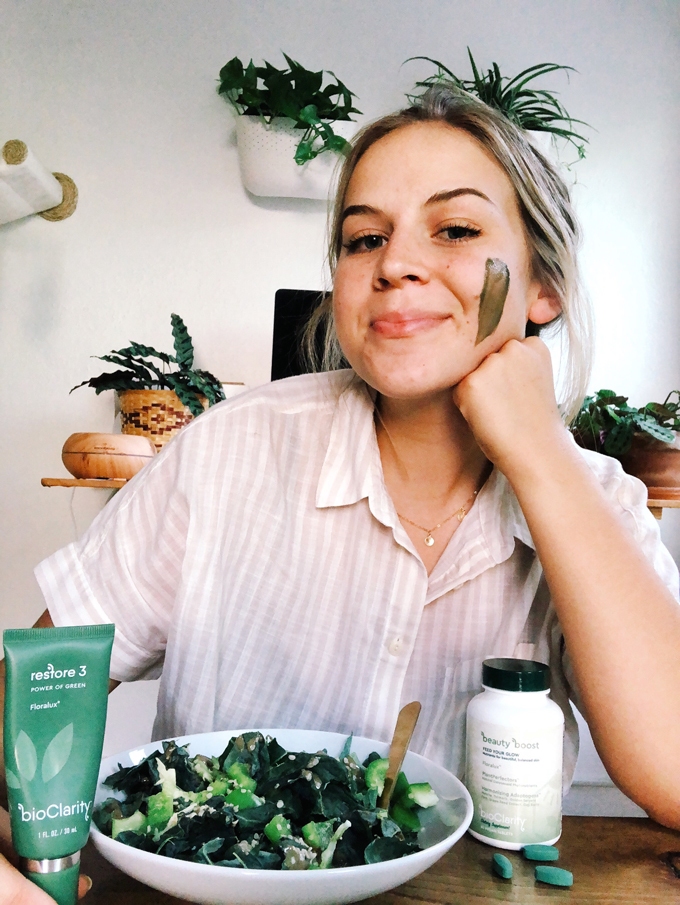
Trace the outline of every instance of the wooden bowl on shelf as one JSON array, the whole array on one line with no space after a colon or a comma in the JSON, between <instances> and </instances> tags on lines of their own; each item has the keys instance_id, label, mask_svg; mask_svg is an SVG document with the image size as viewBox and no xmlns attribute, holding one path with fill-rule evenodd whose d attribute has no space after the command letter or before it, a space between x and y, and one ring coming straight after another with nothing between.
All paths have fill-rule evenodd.
<instances>
[{"instance_id":1,"label":"wooden bowl on shelf","mask_svg":"<svg viewBox=\"0 0 680 905\"><path fill-rule=\"evenodd\" d=\"M132 477L156 455L156 447L147 437L105 433L74 433L66 441L62 450L62 461L69 472L77 479L104 479L117 478L128 479Z\"/></svg>"}]
</instances>

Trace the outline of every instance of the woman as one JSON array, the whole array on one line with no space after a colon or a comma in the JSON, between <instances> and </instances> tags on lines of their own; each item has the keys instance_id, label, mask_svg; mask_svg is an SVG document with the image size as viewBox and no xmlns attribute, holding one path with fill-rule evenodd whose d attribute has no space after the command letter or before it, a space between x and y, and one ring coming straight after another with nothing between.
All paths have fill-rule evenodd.
<instances>
[{"instance_id":1,"label":"woman","mask_svg":"<svg viewBox=\"0 0 680 905\"><path fill-rule=\"evenodd\" d=\"M193 423L105 509L84 539L43 562L36 572L50 607L41 624L112 621L118 626L111 673L117 681L163 674L154 737L241 725L315 727L388 739L401 703L418 698L424 707L412 747L462 773L464 707L480 688L482 659L487 656L528 656L551 663L552 694L567 716L565 783L572 778L578 739L568 697L577 698L589 721L598 750L616 783L661 823L680 828L680 734L675 717L679 679L680 617L675 566L662 546L641 485L623 474L616 461L577 449L559 416L547 347L535 335L545 323L562 321L572 345L571 409L582 393L587 359L575 261L576 229L566 190L553 170L514 126L480 103L444 90L431 92L421 105L368 127L357 141L341 177L331 249L334 284L330 329L352 369L305 376L264 387L217 407Z\"/></svg>"}]
</instances>

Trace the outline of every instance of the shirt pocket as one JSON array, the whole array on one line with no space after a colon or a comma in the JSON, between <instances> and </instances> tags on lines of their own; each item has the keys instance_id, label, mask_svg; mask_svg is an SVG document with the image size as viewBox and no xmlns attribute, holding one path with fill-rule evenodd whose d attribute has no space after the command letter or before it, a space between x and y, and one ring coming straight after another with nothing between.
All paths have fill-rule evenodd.
<instances>
[{"instance_id":1,"label":"shirt pocket","mask_svg":"<svg viewBox=\"0 0 680 905\"><path fill-rule=\"evenodd\" d=\"M428 734L428 740L423 750L424 756L443 766L462 779L465 771L465 725L467 705L476 694L482 691L482 658L462 661L457 665L446 669L443 686L439 695L439 702L435 709Z\"/></svg>"}]
</instances>

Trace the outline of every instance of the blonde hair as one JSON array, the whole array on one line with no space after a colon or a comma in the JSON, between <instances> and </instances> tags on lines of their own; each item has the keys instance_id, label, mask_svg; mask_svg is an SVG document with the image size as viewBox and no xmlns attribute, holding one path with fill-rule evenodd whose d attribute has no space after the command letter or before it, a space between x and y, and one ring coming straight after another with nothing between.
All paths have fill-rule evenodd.
<instances>
[{"instance_id":1,"label":"blonde hair","mask_svg":"<svg viewBox=\"0 0 680 905\"><path fill-rule=\"evenodd\" d=\"M593 326L590 306L582 290L577 261L577 250L580 243L580 229L570 200L569 189L555 167L530 142L525 133L497 111L451 84L432 87L412 106L371 123L358 133L340 172L337 192L329 226L328 261L333 276L341 248L342 215L348 186L358 162L371 146L393 131L423 122L441 122L468 133L490 152L507 175L515 190L530 252L532 275L561 305L561 314L548 325L527 324L527 335L537 335L546 329L560 337L562 349L561 408L567 423L573 419L585 394L591 367ZM332 317L332 298L328 295L313 313L305 332L305 352L315 370L331 370L348 366L335 335ZM323 350L320 354L315 340L323 329Z\"/></svg>"}]
</instances>

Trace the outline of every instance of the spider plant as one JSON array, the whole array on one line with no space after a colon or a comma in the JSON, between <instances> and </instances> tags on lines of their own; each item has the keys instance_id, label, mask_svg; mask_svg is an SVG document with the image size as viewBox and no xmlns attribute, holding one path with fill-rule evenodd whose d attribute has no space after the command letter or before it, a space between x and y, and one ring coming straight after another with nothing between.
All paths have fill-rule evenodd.
<instances>
[{"instance_id":1,"label":"spider plant","mask_svg":"<svg viewBox=\"0 0 680 905\"><path fill-rule=\"evenodd\" d=\"M570 116L553 91L537 88L530 85L535 79L556 71L575 71L573 67L551 63L538 64L528 68L511 78L501 74L498 64L493 61L486 73L480 71L468 46L468 54L472 71L472 79L463 79L456 75L441 62L426 56L415 56L404 61L421 60L428 61L437 67L437 72L416 83L414 88L426 90L441 83L452 83L465 93L472 95L499 111L520 128L527 131L546 132L570 142L577 149L579 160L585 156L585 144L589 139L572 127L576 124L591 128L588 124ZM406 94L411 103L416 102L423 92Z\"/></svg>"}]
</instances>

